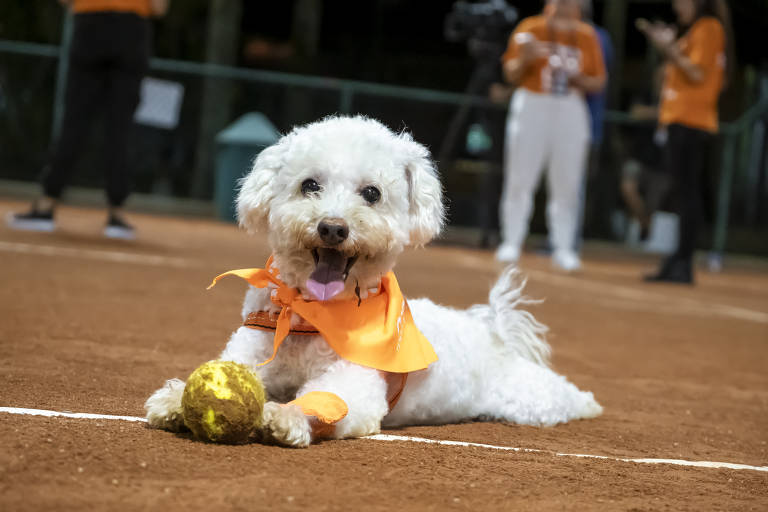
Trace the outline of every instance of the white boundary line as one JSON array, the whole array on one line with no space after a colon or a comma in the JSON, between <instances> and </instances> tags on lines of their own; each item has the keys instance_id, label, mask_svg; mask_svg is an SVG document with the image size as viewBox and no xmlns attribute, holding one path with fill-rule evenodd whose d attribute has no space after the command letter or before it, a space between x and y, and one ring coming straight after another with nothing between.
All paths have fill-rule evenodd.
<instances>
[{"instance_id":1,"label":"white boundary line","mask_svg":"<svg viewBox=\"0 0 768 512\"><path fill-rule=\"evenodd\" d=\"M679 459L645 458L624 458L585 454L560 453L537 449L502 446L458 441L437 440L417 437L380 434L363 438L382 441L401 441L452 446L473 447L505 451L546 454L563 457L571 457L597 459L625 462L656 464L665 464L709 468L722 468L768 472L768 466L755 466L724 462L694 461Z\"/></svg>"},{"instance_id":2,"label":"white boundary line","mask_svg":"<svg viewBox=\"0 0 768 512\"><path fill-rule=\"evenodd\" d=\"M95 419L118 420L136 422L147 422L146 418L129 416L106 415L87 413L59 412L58 411L8 407L0 407L0 411L11 414L26 415L53 417L63 417L81 419Z\"/></svg>"},{"instance_id":3,"label":"white boundary line","mask_svg":"<svg viewBox=\"0 0 768 512\"><path fill-rule=\"evenodd\" d=\"M119 251L73 248L69 247L42 245L0 241L0 251L27 254L32 254L48 256L60 256L81 258L119 263L127 263L158 266L167 266L179 268L188 268L194 266L193 262L185 259L158 255L125 252Z\"/></svg>"},{"instance_id":4,"label":"white boundary line","mask_svg":"<svg viewBox=\"0 0 768 512\"><path fill-rule=\"evenodd\" d=\"M448 446L469 447L525 453L547 454L562 457L570 457L609 460L623 462L672 465L707 468L722 468L740 470L749 470L763 472L768 472L768 466L755 466L724 462L694 461L679 459L645 458L624 458L585 454L561 453L550 452L545 450L456 441L430 439L417 437L381 434L364 437L363 439L379 441L389 441L412 442ZM141 417L108 415L85 413L62 412L47 410L7 407L0 407L0 412L12 414L83 419L94 419L117 420L146 423L146 419Z\"/></svg>"}]
</instances>

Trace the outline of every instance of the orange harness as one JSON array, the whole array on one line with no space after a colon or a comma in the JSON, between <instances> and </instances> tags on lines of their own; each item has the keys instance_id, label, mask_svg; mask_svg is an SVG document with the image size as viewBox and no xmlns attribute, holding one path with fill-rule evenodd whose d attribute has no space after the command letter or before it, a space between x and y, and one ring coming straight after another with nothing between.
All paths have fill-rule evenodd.
<instances>
[{"instance_id":1,"label":"orange harness","mask_svg":"<svg viewBox=\"0 0 768 512\"><path fill-rule=\"evenodd\" d=\"M243 325L250 328L268 331L276 331L277 327L277 315L272 315L267 311L250 312ZM321 333L310 324L301 319L298 324L290 328L289 334L296 335L318 335Z\"/></svg>"}]
</instances>

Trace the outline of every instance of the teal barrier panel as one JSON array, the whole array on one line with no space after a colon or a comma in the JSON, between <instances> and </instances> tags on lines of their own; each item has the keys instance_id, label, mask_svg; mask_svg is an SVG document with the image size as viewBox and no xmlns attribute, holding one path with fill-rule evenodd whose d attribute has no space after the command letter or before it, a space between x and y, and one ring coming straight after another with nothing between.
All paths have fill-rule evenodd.
<instances>
[{"instance_id":1,"label":"teal barrier panel","mask_svg":"<svg viewBox=\"0 0 768 512\"><path fill-rule=\"evenodd\" d=\"M218 134L215 139L216 143L215 171L214 182L214 196L215 210L218 218L232 222L236 221L235 202L239 179L248 173L255 158L263 149L275 143L280 137L279 132L266 116L258 112L254 112L243 115Z\"/></svg>"}]
</instances>

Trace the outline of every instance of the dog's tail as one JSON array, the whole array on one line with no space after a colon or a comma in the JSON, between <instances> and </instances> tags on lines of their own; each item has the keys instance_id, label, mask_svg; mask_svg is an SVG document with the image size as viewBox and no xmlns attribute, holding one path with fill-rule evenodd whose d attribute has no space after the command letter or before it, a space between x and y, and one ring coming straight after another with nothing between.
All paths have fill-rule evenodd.
<instances>
[{"instance_id":1,"label":"dog's tail","mask_svg":"<svg viewBox=\"0 0 768 512\"><path fill-rule=\"evenodd\" d=\"M528 298L522 294L526 281L515 266L509 266L503 272L489 293L489 304L472 306L469 310L470 314L480 317L486 325L490 325L493 334L504 347L520 356L543 366L549 366L550 348L544 338L548 328L536 320L531 313L518 307L542 302Z\"/></svg>"}]
</instances>

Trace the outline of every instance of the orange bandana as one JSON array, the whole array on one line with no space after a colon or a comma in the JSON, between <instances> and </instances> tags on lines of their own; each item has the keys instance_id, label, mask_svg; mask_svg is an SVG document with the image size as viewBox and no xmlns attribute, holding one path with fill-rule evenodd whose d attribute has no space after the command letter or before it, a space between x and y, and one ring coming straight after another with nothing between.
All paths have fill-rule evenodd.
<instances>
[{"instance_id":1,"label":"orange bandana","mask_svg":"<svg viewBox=\"0 0 768 512\"><path fill-rule=\"evenodd\" d=\"M278 270L273 268L271 256L264 269L247 269L233 270L217 276L209 287L213 286L222 278L229 275L237 275L256 288L273 286L272 301L282 307L276 323L273 354L263 365L272 361L276 355L280 345L291 330L291 319L294 312L316 329L340 357L357 364L388 372L403 373L424 369L437 360L437 356L429 342L416 327L406 301L392 272L387 273L382 279L379 293L361 301L355 299L325 302L304 300L297 288L290 288L277 278Z\"/></svg>"}]
</instances>

